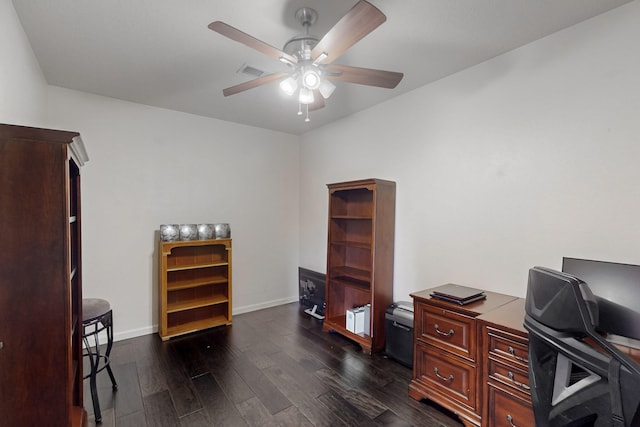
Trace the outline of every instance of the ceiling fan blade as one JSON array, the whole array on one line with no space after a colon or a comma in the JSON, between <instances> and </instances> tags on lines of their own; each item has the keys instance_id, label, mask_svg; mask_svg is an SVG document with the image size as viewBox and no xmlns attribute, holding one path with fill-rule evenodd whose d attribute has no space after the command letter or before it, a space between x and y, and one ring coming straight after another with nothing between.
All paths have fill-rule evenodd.
<instances>
[{"instance_id":1,"label":"ceiling fan blade","mask_svg":"<svg viewBox=\"0 0 640 427\"><path fill-rule=\"evenodd\" d=\"M297 58L282 51L225 23L220 21L215 21L208 25L208 28L226 37L243 44L260 52L274 59L287 63L296 64L297 62Z\"/></svg>"},{"instance_id":2,"label":"ceiling fan blade","mask_svg":"<svg viewBox=\"0 0 640 427\"><path fill-rule=\"evenodd\" d=\"M387 88L391 89L396 87L403 77L403 73L380 70L341 65L337 64L332 64L326 67L327 79L372 86Z\"/></svg>"},{"instance_id":3,"label":"ceiling fan blade","mask_svg":"<svg viewBox=\"0 0 640 427\"><path fill-rule=\"evenodd\" d=\"M279 72L270 74L236 85L227 88L223 90L223 94L225 97L239 93L271 82L282 78L287 76L288 74L284 72Z\"/></svg>"},{"instance_id":4,"label":"ceiling fan blade","mask_svg":"<svg viewBox=\"0 0 640 427\"><path fill-rule=\"evenodd\" d=\"M324 99L319 90L315 90L313 91L314 95L314 102L308 105L308 110L311 111L315 111L325 107L325 103Z\"/></svg>"},{"instance_id":5,"label":"ceiling fan blade","mask_svg":"<svg viewBox=\"0 0 640 427\"><path fill-rule=\"evenodd\" d=\"M315 61L319 64L326 64L334 61L353 45L386 21L386 16L377 8L364 0L361 0L345 15L340 19L318 43L313 49L311 53L311 59ZM326 54L326 57L318 58L321 54Z\"/></svg>"}]
</instances>

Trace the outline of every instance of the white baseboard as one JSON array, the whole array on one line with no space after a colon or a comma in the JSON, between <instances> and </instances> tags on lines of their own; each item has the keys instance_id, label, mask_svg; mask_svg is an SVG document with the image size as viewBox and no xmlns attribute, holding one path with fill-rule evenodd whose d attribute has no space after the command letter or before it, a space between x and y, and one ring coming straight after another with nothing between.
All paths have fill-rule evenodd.
<instances>
[{"instance_id":1,"label":"white baseboard","mask_svg":"<svg viewBox=\"0 0 640 427\"><path fill-rule=\"evenodd\" d=\"M114 341L118 341L136 337L150 334L158 332L157 324L149 327L140 328L114 333Z\"/></svg>"},{"instance_id":2,"label":"white baseboard","mask_svg":"<svg viewBox=\"0 0 640 427\"><path fill-rule=\"evenodd\" d=\"M238 307L233 307L232 314L234 315L246 313L263 309L277 306L299 301L299 296L293 296L291 297L285 298L246 306Z\"/></svg>"},{"instance_id":3,"label":"white baseboard","mask_svg":"<svg viewBox=\"0 0 640 427\"><path fill-rule=\"evenodd\" d=\"M299 301L298 295L285 298L239 307L234 307L232 310L232 315L236 315L273 307ZM114 342L145 335L155 333L159 330L157 325L152 325L152 326L122 331L114 333ZM101 343L106 343L106 332L104 335L100 334Z\"/></svg>"}]
</instances>

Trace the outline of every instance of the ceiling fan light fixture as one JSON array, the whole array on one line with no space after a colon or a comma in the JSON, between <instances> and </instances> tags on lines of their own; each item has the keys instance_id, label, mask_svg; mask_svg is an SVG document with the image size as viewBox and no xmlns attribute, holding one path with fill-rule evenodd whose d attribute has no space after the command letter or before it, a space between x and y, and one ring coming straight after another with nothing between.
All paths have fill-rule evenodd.
<instances>
[{"instance_id":1,"label":"ceiling fan light fixture","mask_svg":"<svg viewBox=\"0 0 640 427\"><path fill-rule=\"evenodd\" d=\"M316 22L317 13L314 9L305 7L297 10L295 16L304 29L304 34L293 37L286 42L282 50L276 48L232 26L221 21L212 22L208 28L234 41L238 42L288 66L289 70L263 75L259 69L260 74L254 73L258 78L223 89L223 95L227 96L273 82L279 82L281 89L291 97L295 96L299 104L298 115L305 113L305 122L309 122L309 112L323 108L327 100L337 88L328 78L344 82L393 89L403 77L402 73L340 65L334 63L345 51L385 22L386 16L376 7L366 0L359 0L321 39L309 33L310 27Z\"/></svg>"},{"instance_id":2,"label":"ceiling fan light fixture","mask_svg":"<svg viewBox=\"0 0 640 427\"><path fill-rule=\"evenodd\" d=\"M302 75L302 79L303 85L306 89L314 90L319 88L321 84L321 80L319 72L313 68L307 68Z\"/></svg>"},{"instance_id":3,"label":"ceiling fan light fixture","mask_svg":"<svg viewBox=\"0 0 640 427\"><path fill-rule=\"evenodd\" d=\"M299 97L299 103L307 105L313 103L314 101L314 96L313 91L305 87L300 88Z\"/></svg>"},{"instance_id":4,"label":"ceiling fan light fixture","mask_svg":"<svg viewBox=\"0 0 640 427\"><path fill-rule=\"evenodd\" d=\"M295 92L297 90L298 86L297 80L292 77L288 77L288 78L284 80L280 83L280 87L287 95L292 96Z\"/></svg>"},{"instance_id":5,"label":"ceiling fan light fixture","mask_svg":"<svg viewBox=\"0 0 640 427\"><path fill-rule=\"evenodd\" d=\"M324 99L328 99L332 94L336 88L336 86L330 81L326 79L323 79L320 84L319 88L319 92L320 92Z\"/></svg>"}]
</instances>

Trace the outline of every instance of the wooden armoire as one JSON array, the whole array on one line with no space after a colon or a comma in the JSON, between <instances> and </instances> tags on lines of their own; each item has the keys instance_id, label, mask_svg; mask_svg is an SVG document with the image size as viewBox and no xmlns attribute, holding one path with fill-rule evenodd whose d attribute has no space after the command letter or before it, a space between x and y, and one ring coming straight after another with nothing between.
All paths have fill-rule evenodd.
<instances>
[{"instance_id":1,"label":"wooden armoire","mask_svg":"<svg viewBox=\"0 0 640 427\"><path fill-rule=\"evenodd\" d=\"M8 426L81 426L86 424L87 416L83 406L82 333L82 292L80 168L88 159L79 133L0 124L0 404L0 424Z\"/></svg>"}]
</instances>

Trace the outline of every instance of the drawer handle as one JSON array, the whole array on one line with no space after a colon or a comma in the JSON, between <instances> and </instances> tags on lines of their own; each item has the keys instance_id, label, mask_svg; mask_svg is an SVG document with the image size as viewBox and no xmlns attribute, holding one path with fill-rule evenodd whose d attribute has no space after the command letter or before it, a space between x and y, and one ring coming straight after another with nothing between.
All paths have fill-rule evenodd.
<instances>
[{"instance_id":1,"label":"drawer handle","mask_svg":"<svg viewBox=\"0 0 640 427\"><path fill-rule=\"evenodd\" d=\"M510 380L516 385L524 389L529 390L530 390L530 387L523 383L516 381L513 373L509 371L508 374Z\"/></svg>"},{"instance_id":2,"label":"drawer handle","mask_svg":"<svg viewBox=\"0 0 640 427\"><path fill-rule=\"evenodd\" d=\"M511 346L509 346L508 350L511 355L516 359L525 363L528 363L528 359L526 359L516 355L515 352L514 348Z\"/></svg>"},{"instance_id":3,"label":"drawer handle","mask_svg":"<svg viewBox=\"0 0 640 427\"><path fill-rule=\"evenodd\" d=\"M440 375L437 367L434 367L434 372L437 377L444 381L451 381L451 383L454 379L454 376L451 374L447 377Z\"/></svg>"},{"instance_id":4,"label":"drawer handle","mask_svg":"<svg viewBox=\"0 0 640 427\"><path fill-rule=\"evenodd\" d=\"M454 335L454 330L452 329L449 330L448 333L443 332L439 330L439 325L435 323L434 328L436 332L437 333L443 336L450 336Z\"/></svg>"},{"instance_id":5,"label":"drawer handle","mask_svg":"<svg viewBox=\"0 0 640 427\"><path fill-rule=\"evenodd\" d=\"M507 416L506 414L506 418L508 422L509 422L512 427L517 427L513 422L513 418L512 416L508 414Z\"/></svg>"}]
</instances>

